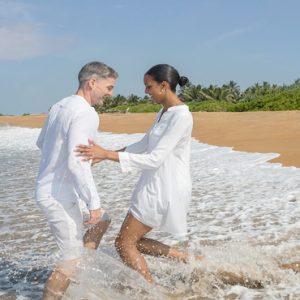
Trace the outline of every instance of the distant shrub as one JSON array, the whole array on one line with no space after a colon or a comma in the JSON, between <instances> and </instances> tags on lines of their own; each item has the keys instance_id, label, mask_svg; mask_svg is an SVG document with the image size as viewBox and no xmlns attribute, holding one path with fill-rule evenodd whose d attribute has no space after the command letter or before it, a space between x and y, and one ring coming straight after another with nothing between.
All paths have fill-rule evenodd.
<instances>
[{"instance_id":1,"label":"distant shrub","mask_svg":"<svg viewBox=\"0 0 300 300\"><path fill-rule=\"evenodd\" d=\"M230 108L230 111L242 112L245 111L271 111L294 110L300 110L300 88L295 88L287 90L275 92L267 95L258 97L252 100L242 102L238 103Z\"/></svg>"}]
</instances>

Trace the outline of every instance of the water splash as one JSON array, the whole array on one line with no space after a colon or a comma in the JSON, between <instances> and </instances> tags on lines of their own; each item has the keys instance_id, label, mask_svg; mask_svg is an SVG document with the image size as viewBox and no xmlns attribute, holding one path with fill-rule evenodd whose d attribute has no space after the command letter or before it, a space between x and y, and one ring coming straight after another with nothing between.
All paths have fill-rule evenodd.
<instances>
[{"instance_id":1,"label":"water splash","mask_svg":"<svg viewBox=\"0 0 300 300\"><path fill-rule=\"evenodd\" d=\"M79 299L89 293L89 299L120 299L138 297L137 299L256 299L300 299L299 274L290 269L281 269L282 265L300 261L299 241L300 231L300 170L292 167L287 168L277 164L272 164L265 162L277 156L273 154L237 152L229 148L212 146L193 141L191 165L193 184L193 190L188 219L189 231L186 239L180 240L155 230L150 236L188 251L206 255L206 260L201 263L195 261L185 264L166 259L146 257L155 281L155 289L150 287L135 273L122 265L114 250L114 239L127 212L130 201L130 196L138 177L136 173L123 175L120 171L118 165L112 162L105 162L93 168L96 183L104 206L113 218L111 226L104 238L100 249L93 254L69 289L66 298ZM56 259L56 247L44 217L37 208L33 198L34 184L39 162L39 151L34 144L40 130L6 126L0 127L0 258L0 298L40 299L43 285ZM97 142L111 149L120 148L139 139L141 135L114 134L102 133L97 136Z\"/></svg>"}]
</instances>

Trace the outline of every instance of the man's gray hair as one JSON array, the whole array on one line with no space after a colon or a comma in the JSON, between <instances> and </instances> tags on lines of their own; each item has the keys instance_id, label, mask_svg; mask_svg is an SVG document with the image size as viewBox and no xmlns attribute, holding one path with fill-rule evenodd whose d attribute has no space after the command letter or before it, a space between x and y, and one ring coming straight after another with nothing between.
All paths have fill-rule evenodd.
<instances>
[{"instance_id":1,"label":"man's gray hair","mask_svg":"<svg viewBox=\"0 0 300 300\"><path fill-rule=\"evenodd\" d=\"M83 82L84 82L94 77L98 79L115 78L115 80L118 76L118 73L112 68L101 62L94 61L94 62L87 63L87 64L83 66L78 75L79 85L81 86Z\"/></svg>"}]
</instances>

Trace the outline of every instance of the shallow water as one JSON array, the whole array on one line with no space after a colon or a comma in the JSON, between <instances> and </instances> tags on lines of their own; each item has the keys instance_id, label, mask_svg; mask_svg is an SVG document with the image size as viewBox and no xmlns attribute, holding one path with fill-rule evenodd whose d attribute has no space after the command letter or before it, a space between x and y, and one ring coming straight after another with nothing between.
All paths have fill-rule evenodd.
<instances>
[{"instance_id":1,"label":"shallow water","mask_svg":"<svg viewBox=\"0 0 300 300\"><path fill-rule=\"evenodd\" d=\"M114 238L119 229L129 206L131 192L138 178L138 173L121 174L118 164L111 162L105 162L92 168L103 205L112 216L113 221L98 250L90 254L80 273L73 281L64 299L279 299L300 299L300 275L290 270L281 270L278 265L300 260L300 169L283 167L279 164L272 164L265 162L278 154L268 154L237 152L229 148L219 147L202 144L194 140L192 144L192 157L191 162L193 185L193 191L188 218L189 230L187 237L183 240L177 240L166 234L156 231L150 235L167 243L176 244L179 248L205 255L207 259L201 263L193 261L185 265L165 259L146 257L156 282L155 289L147 284L134 272L122 265L114 249ZM0 126L0 299L40 299L44 282L47 277L56 258L57 250L43 216L36 206L33 198L35 177L36 177L40 154L34 143L40 130L5 126ZM97 135L97 141L108 148L119 148L139 139L142 134L115 134L103 133Z\"/></svg>"}]
</instances>

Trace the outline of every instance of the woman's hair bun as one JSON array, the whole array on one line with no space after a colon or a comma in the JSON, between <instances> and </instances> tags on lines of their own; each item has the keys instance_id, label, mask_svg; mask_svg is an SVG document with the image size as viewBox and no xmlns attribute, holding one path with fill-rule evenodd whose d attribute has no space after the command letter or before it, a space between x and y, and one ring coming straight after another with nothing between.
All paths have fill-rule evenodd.
<instances>
[{"instance_id":1,"label":"woman's hair bun","mask_svg":"<svg viewBox=\"0 0 300 300\"><path fill-rule=\"evenodd\" d=\"M185 86L189 81L189 79L188 78L184 76L180 76L179 81L178 79L178 83L180 86L181 87Z\"/></svg>"}]
</instances>

